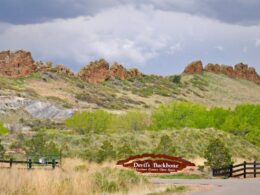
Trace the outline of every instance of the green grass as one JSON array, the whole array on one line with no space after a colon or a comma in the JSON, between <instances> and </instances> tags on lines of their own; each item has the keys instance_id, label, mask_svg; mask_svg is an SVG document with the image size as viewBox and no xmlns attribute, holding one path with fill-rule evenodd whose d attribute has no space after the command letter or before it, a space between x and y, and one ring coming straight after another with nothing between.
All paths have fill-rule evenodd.
<instances>
[{"instance_id":1,"label":"green grass","mask_svg":"<svg viewBox=\"0 0 260 195\"><path fill-rule=\"evenodd\" d=\"M39 133L44 135L44 140L50 141L54 141L59 147L64 148L63 155L69 157L78 157L93 161L97 161L97 157L106 157L107 152L103 145L105 141L111 144L109 152L115 153L114 159L117 160L122 159L122 153L127 153L127 156L135 154L148 153L153 153L160 143L161 137L165 135L169 136L171 140L170 144L174 147L176 151L174 155L179 156L192 161L192 158L203 157L210 140L214 138L220 138L230 150L233 157L236 158L242 158L250 160L260 159L260 149L246 140L232 134L213 129L196 129L186 128L184 129L170 129L157 132L158 131L138 131L138 133L134 131L114 132L106 132L82 134L78 134L70 130L42 129ZM15 136L9 137L4 136L2 139L9 142L16 142ZM26 141L30 139L30 137L25 137Z\"/></svg>"}]
</instances>

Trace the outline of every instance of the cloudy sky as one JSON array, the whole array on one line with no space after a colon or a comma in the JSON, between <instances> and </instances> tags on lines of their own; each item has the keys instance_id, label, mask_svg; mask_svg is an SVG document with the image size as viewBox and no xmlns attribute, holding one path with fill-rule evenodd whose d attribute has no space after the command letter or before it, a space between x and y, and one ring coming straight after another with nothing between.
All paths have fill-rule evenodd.
<instances>
[{"instance_id":1,"label":"cloudy sky","mask_svg":"<svg viewBox=\"0 0 260 195\"><path fill-rule=\"evenodd\" d=\"M93 59L104 58L111 62L116 61L123 64L127 67L137 67L145 73L153 73L166 75L180 73L187 64L194 60L201 59L205 64L210 62L233 65L240 62L248 63L256 68L260 73L260 0L255 0L0 0L0 50L12 50L23 49L31 51L35 60L51 61L64 64L76 71Z\"/></svg>"}]
</instances>

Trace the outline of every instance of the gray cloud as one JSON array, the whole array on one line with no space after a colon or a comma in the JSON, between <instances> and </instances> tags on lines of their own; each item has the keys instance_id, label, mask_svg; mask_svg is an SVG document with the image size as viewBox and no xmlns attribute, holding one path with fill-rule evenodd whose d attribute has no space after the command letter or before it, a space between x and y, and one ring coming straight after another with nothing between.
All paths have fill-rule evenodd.
<instances>
[{"instance_id":1,"label":"gray cloud","mask_svg":"<svg viewBox=\"0 0 260 195\"><path fill-rule=\"evenodd\" d=\"M6 25L0 32L0 50L9 49L15 50L22 48L32 51L35 59L40 60L52 60L57 63L63 63L69 65L73 70L77 70L85 64L92 60L103 57L110 61L118 61L129 67L137 66L146 73L152 73L169 74L181 72L186 64L196 59L201 59L206 63L210 62L215 63L234 64L240 62L248 63L254 66L260 71L259 47L260 29L260 25L254 26L243 26L220 22L216 20L184 13L169 11L162 9L157 9L151 6L143 6L125 5L107 9L93 16L83 16L70 19L58 19L39 24L15 25Z\"/></svg>"},{"instance_id":2,"label":"gray cloud","mask_svg":"<svg viewBox=\"0 0 260 195\"><path fill-rule=\"evenodd\" d=\"M45 22L52 19L61 18L71 18L76 17L82 15L92 15L104 8L106 8L117 4L117 0L104 0L106 1L100 0L1 0L0 13L0 21L15 24L24 24Z\"/></svg>"},{"instance_id":3,"label":"gray cloud","mask_svg":"<svg viewBox=\"0 0 260 195\"><path fill-rule=\"evenodd\" d=\"M168 11L181 12L213 18L224 22L245 25L252 25L259 24L260 20L260 0L142 0L76 0L1 0L0 13L0 21L16 24L33 23L45 22L46 21L57 18L70 18L80 16L94 15L105 9L117 6L130 4L135 6L150 5L157 9L167 10Z\"/></svg>"}]
</instances>

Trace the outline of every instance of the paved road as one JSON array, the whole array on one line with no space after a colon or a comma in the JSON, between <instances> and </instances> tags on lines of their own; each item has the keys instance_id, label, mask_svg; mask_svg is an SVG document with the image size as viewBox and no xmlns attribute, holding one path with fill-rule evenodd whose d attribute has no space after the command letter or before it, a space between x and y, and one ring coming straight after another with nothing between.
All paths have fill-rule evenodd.
<instances>
[{"instance_id":1,"label":"paved road","mask_svg":"<svg viewBox=\"0 0 260 195\"><path fill-rule=\"evenodd\" d=\"M237 179L230 178L232 179L152 179L151 181L152 183L169 184L180 184L187 185L191 184L196 185L213 185L217 187L205 192L194 192L190 194L193 195L260 195L260 178Z\"/></svg>"}]
</instances>

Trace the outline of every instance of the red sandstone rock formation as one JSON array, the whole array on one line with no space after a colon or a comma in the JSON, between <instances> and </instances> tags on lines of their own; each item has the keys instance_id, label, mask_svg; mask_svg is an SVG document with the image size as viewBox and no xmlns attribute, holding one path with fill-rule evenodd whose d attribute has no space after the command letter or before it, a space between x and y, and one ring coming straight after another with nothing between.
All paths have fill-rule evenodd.
<instances>
[{"instance_id":1,"label":"red sandstone rock formation","mask_svg":"<svg viewBox=\"0 0 260 195\"><path fill-rule=\"evenodd\" d=\"M256 72L255 68L251 67L250 67L246 64L240 63L235 65L235 74L237 78L241 78L252 81L256 82L260 82L260 77Z\"/></svg>"},{"instance_id":2,"label":"red sandstone rock formation","mask_svg":"<svg viewBox=\"0 0 260 195\"><path fill-rule=\"evenodd\" d=\"M33 72L35 72L36 68L30 52L22 51L24 50L20 50L15 52L7 51L0 52L0 74L1 76L16 77L20 77L25 76L32 73Z\"/></svg>"},{"instance_id":3,"label":"red sandstone rock formation","mask_svg":"<svg viewBox=\"0 0 260 195\"><path fill-rule=\"evenodd\" d=\"M244 79L258 83L260 82L260 77L257 73L253 67L250 67L246 64L240 63L234 66L236 67L234 68L231 66L215 64L208 64L205 68L204 70L208 72L210 72L218 74L223 74L228 76L232 78L240 78Z\"/></svg>"},{"instance_id":4,"label":"red sandstone rock formation","mask_svg":"<svg viewBox=\"0 0 260 195\"><path fill-rule=\"evenodd\" d=\"M100 60L92 62L90 62L90 64L81 69L78 75L81 79L85 80L91 83L98 83L103 81L109 78L110 76L109 66L108 62L103 59L100 59Z\"/></svg>"},{"instance_id":5,"label":"red sandstone rock formation","mask_svg":"<svg viewBox=\"0 0 260 195\"><path fill-rule=\"evenodd\" d=\"M110 76L115 77L117 77L121 79L122 80L123 80L127 79L129 75L127 70L120 64L116 63L115 63L111 66L110 71Z\"/></svg>"},{"instance_id":6,"label":"red sandstone rock formation","mask_svg":"<svg viewBox=\"0 0 260 195\"><path fill-rule=\"evenodd\" d=\"M55 70L58 72L56 73L63 74L70 76L74 76L74 74L70 69L65 66L61 64L57 64L59 65L56 65Z\"/></svg>"},{"instance_id":7,"label":"red sandstone rock formation","mask_svg":"<svg viewBox=\"0 0 260 195\"><path fill-rule=\"evenodd\" d=\"M134 77L140 76L142 74L136 69L132 69L128 70L124 68L121 64L115 63L109 69L109 64L103 59L100 60L92 62L88 65L81 69L79 73L78 72L79 77L91 83L98 83L103 81L111 77L117 77L123 80Z\"/></svg>"},{"instance_id":8,"label":"red sandstone rock formation","mask_svg":"<svg viewBox=\"0 0 260 195\"><path fill-rule=\"evenodd\" d=\"M195 61L191 63L185 68L184 73L191 74L197 73L200 74L203 72L203 66L201 61Z\"/></svg>"}]
</instances>

